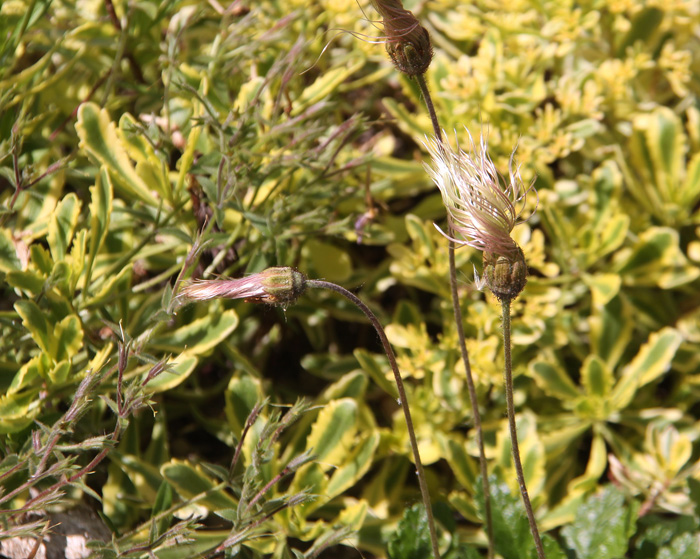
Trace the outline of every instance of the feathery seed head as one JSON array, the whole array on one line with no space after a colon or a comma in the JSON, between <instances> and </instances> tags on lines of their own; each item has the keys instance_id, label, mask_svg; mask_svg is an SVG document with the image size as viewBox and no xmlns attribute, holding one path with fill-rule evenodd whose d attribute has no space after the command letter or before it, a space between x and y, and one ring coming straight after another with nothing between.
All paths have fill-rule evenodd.
<instances>
[{"instance_id":1,"label":"feathery seed head","mask_svg":"<svg viewBox=\"0 0 700 559\"><path fill-rule=\"evenodd\" d=\"M482 134L478 147L470 136L471 151L464 151L458 146L455 152L444 142L435 138L427 138L424 143L432 158L432 163L424 166L440 190L446 207L450 226L450 235L442 233L458 245L467 245L484 252L485 277L476 282L480 288L486 283L498 298L515 298L525 285L527 269L522 251L510 235L519 220L528 193L533 189L533 185L524 187L518 166L514 162L514 150L510 157L508 179L504 178L497 170L487 151L487 142Z\"/></svg>"},{"instance_id":2,"label":"feathery seed head","mask_svg":"<svg viewBox=\"0 0 700 559\"><path fill-rule=\"evenodd\" d=\"M306 288L306 276L290 267L275 267L241 278L233 279L199 280L186 285L180 293L179 297L191 301L203 301L218 298L244 299L248 302L262 302L285 307L293 303L302 295Z\"/></svg>"}]
</instances>

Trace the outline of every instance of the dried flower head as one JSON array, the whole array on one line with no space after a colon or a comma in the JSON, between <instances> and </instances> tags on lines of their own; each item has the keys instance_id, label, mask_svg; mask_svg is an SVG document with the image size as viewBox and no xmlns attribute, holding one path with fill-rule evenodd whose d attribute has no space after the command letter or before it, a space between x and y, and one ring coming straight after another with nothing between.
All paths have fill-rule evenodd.
<instances>
[{"instance_id":1,"label":"dried flower head","mask_svg":"<svg viewBox=\"0 0 700 559\"><path fill-rule=\"evenodd\" d=\"M398 70L410 76L420 75L426 72L431 62L433 54L429 33L420 23L416 17L409 11L404 9L401 0L372 0L372 4L382 17L387 51Z\"/></svg>"},{"instance_id":2,"label":"dried flower head","mask_svg":"<svg viewBox=\"0 0 700 559\"><path fill-rule=\"evenodd\" d=\"M302 295L306 288L306 276L290 267L273 267L252 275L237 279L199 280L184 286L179 296L182 300L195 301L203 301L220 298L244 299L248 302L262 302L276 305L285 306L293 303Z\"/></svg>"},{"instance_id":3,"label":"dried flower head","mask_svg":"<svg viewBox=\"0 0 700 559\"><path fill-rule=\"evenodd\" d=\"M510 234L520 219L527 195L533 190L533 185L524 187L518 166L514 163L515 149L510 157L508 179L504 178L496 169L488 153L486 140L482 134L477 147L470 134L471 150L467 152L458 147L455 152L445 143L435 138L427 138L424 143L432 157L432 164L424 166L440 190L447 211L451 235L442 233L458 245L467 245L484 252L485 276L481 281L477 275L477 285L480 289L486 283L498 298L513 299L525 286L527 269L522 251Z\"/></svg>"}]
</instances>

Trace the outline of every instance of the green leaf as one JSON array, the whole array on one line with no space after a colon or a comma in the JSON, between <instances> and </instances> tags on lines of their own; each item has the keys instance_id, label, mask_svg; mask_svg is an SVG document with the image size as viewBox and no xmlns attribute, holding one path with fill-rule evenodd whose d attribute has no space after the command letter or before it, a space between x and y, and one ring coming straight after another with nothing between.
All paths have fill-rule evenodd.
<instances>
[{"instance_id":1,"label":"green leaf","mask_svg":"<svg viewBox=\"0 0 700 559\"><path fill-rule=\"evenodd\" d=\"M220 485L203 473L201 467L192 465L184 461L174 459L160 467L160 473L171 485L176 492L184 499L192 499L197 497L196 503L214 511L221 509L235 509L239 503L226 493Z\"/></svg>"},{"instance_id":2,"label":"green leaf","mask_svg":"<svg viewBox=\"0 0 700 559\"><path fill-rule=\"evenodd\" d=\"M159 203L151 193L148 186L136 172L119 137L106 109L102 109L94 103L88 102L80 105L76 130L80 139L80 147L85 150L97 161L107 167L116 187L128 198L135 198L153 207L157 207Z\"/></svg>"},{"instance_id":3,"label":"green leaf","mask_svg":"<svg viewBox=\"0 0 700 559\"><path fill-rule=\"evenodd\" d=\"M425 509L422 504L415 504L410 508L406 509L402 518L399 522L397 529L390 537L387 550L389 559L430 559L432 556L432 548L430 538L430 534Z\"/></svg>"},{"instance_id":4,"label":"green leaf","mask_svg":"<svg viewBox=\"0 0 700 559\"><path fill-rule=\"evenodd\" d=\"M700 532L694 533L685 533L674 538L671 544L661 549L657 555L657 559L697 559L700 552Z\"/></svg>"},{"instance_id":5,"label":"green leaf","mask_svg":"<svg viewBox=\"0 0 700 559\"><path fill-rule=\"evenodd\" d=\"M589 396L594 396L603 397L607 396L614 383L614 378L612 372L598 356L590 355L586 357L581 369L581 382Z\"/></svg>"},{"instance_id":6,"label":"green leaf","mask_svg":"<svg viewBox=\"0 0 700 559\"><path fill-rule=\"evenodd\" d=\"M521 559L531 556L534 551L534 544L525 511L519 496L511 494L508 486L495 478L491 478L490 486L492 501L492 517L496 551L506 559Z\"/></svg>"},{"instance_id":7,"label":"green leaf","mask_svg":"<svg viewBox=\"0 0 700 559\"><path fill-rule=\"evenodd\" d=\"M80 320L77 315L70 315L62 319L60 323L55 326L54 334L56 341L55 345L56 349L56 360L70 359L77 354L83 345L83 333Z\"/></svg>"},{"instance_id":8,"label":"green leaf","mask_svg":"<svg viewBox=\"0 0 700 559\"><path fill-rule=\"evenodd\" d=\"M255 405L263 399L263 390L260 381L247 374L238 373L232 377L224 394L225 402L225 410L229 425L234 435L239 439L248 417Z\"/></svg>"},{"instance_id":9,"label":"green leaf","mask_svg":"<svg viewBox=\"0 0 700 559\"><path fill-rule=\"evenodd\" d=\"M10 230L4 228L0 228L0 272L8 272L21 270L21 263L18 257L12 233Z\"/></svg>"},{"instance_id":10,"label":"green leaf","mask_svg":"<svg viewBox=\"0 0 700 559\"><path fill-rule=\"evenodd\" d=\"M380 436L378 432L374 432L363 440L357 446L340 467L333 473L326 490L326 496L332 498L340 494L356 484L362 478L372 465L372 460L380 440Z\"/></svg>"},{"instance_id":11,"label":"green leaf","mask_svg":"<svg viewBox=\"0 0 700 559\"><path fill-rule=\"evenodd\" d=\"M36 272L27 270L29 271L11 271L7 273L6 280L9 285L26 293L33 297L38 295L43 290L45 282L45 278L37 274Z\"/></svg>"},{"instance_id":12,"label":"green leaf","mask_svg":"<svg viewBox=\"0 0 700 559\"><path fill-rule=\"evenodd\" d=\"M592 275L584 274L582 278L584 282L590 289L593 303L595 307L602 307L609 303L614 297L618 295L622 282L621 277L617 274L602 274Z\"/></svg>"},{"instance_id":13,"label":"green leaf","mask_svg":"<svg viewBox=\"0 0 700 559\"><path fill-rule=\"evenodd\" d=\"M160 514L165 512L172 506L173 498L173 491L170 485L165 481L163 481L158 490L151 512L151 518L155 518ZM154 532L151 539L153 540L159 537L167 531L171 524L172 514L164 515L153 524L155 533Z\"/></svg>"},{"instance_id":14,"label":"green leaf","mask_svg":"<svg viewBox=\"0 0 700 559\"><path fill-rule=\"evenodd\" d=\"M320 277L332 282L340 283L348 279L352 273L352 263L349 254L345 251L333 245L312 239L305 243L302 252L302 256L308 263L309 272L315 276Z\"/></svg>"},{"instance_id":15,"label":"green leaf","mask_svg":"<svg viewBox=\"0 0 700 559\"><path fill-rule=\"evenodd\" d=\"M307 439L306 449L312 451L317 461L326 467L343 463L348 453L348 449L354 438L356 430L356 423L358 414L357 403L353 400L348 398L334 401L325 406L320 412Z\"/></svg>"},{"instance_id":16,"label":"green leaf","mask_svg":"<svg viewBox=\"0 0 700 559\"><path fill-rule=\"evenodd\" d=\"M658 332L651 334L647 343L643 345L631 363L624 368L622 375L614 389L611 396L612 405L617 409L623 409L631 402L638 388L656 379L669 369L672 360L683 339L680 333L672 328L664 328Z\"/></svg>"},{"instance_id":17,"label":"green leaf","mask_svg":"<svg viewBox=\"0 0 700 559\"><path fill-rule=\"evenodd\" d=\"M354 350L353 354L356 358L362 368L374 381L377 385L394 398L398 398L398 390L394 382L390 381L386 376L376 357L372 354L363 349L358 348Z\"/></svg>"},{"instance_id":18,"label":"green leaf","mask_svg":"<svg viewBox=\"0 0 700 559\"><path fill-rule=\"evenodd\" d=\"M74 193L70 193L58 203L49 223L47 239L53 260L57 262L64 259L68 251L80 213L81 204L77 197Z\"/></svg>"},{"instance_id":19,"label":"green leaf","mask_svg":"<svg viewBox=\"0 0 700 559\"><path fill-rule=\"evenodd\" d=\"M600 309L596 309L594 314L589 318L591 343L591 353L600 357L611 369L616 366L623 353L630 343L634 324L629 306L623 303L622 297L615 297L606 305Z\"/></svg>"},{"instance_id":20,"label":"green leaf","mask_svg":"<svg viewBox=\"0 0 700 559\"><path fill-rule=\"evenodd\" d=\"M302 94L297 101L292 111L292 116L297 116L314 104L324 100L342 84L347 79L358 70L364 66L366 62L363 57L351 63L340 66L320 74L313 84L305 88Z\"/></svg>"},{"instance_id":21,"label":"green leaf","mask_svg":"<svg viewBox=\"0 0 700 559\"><path fill-rule=\"evenodd\" d=\"M566 402L572 402L581 397L580 391L563 368L557 363L553 363L542 361L535 361L530 366L530 374L535 380L537 384L547 395L552 396Z\"/></svg>"},{"instance_id":22,"label":"green leaf","mask_svg":"<svg viewBox=\"0 0 700 559\"><path fill-rule=\"evenodd\" d=\"M110 176L104 164L96 178L94 186L90 187L91 202L89 207L90 211L90 232L88 273L86 282L90 281L95 259L100 250L106 236L109 226L113 205L113 188Z\"/></svg>"},{"instance_id":23,"label":"green leaf","mask_svg":"<svg viewBox=\"0 0 700 559\"><path fill-rule=\"evenodd\" d=\"M624 556L627 551L629 538L634 534L637 514L638 504L634 503L631 507L626 506L623 494L617 489L612 486L607 486L601 493L592 496L578 509L574 523L562 529L562 535L569 549L575 552L577 559L617 559Z\"/></svg>"},{"instance_id":24,"label":"green leaf","mask_svg":"<svg viewBox=\"0 0 700 559\"><path fill-rule=\"evenodd\" d=\"M52 333L42 311L34 301L28 300L20 300L15 303L14 308L22 319L23 325L30 333L34 341L42 350L53 358L55 358L54 344L52 338Z\"/></svg>"},{"instance_id":25,"label":"green leaf","mask_svg":"<svg viewBox=\"0 0 700 559\"><path fill-rule=\"evenodd\" d=\"M195 320L175 330L153 338L149 345L165 351L176 353L186 350L189 355L200 355L207 352L228 337L236 328L239 322L238 316L235 310L231 309L220 313L211 313L201 318Z\"/></svg>"}]
</instances>

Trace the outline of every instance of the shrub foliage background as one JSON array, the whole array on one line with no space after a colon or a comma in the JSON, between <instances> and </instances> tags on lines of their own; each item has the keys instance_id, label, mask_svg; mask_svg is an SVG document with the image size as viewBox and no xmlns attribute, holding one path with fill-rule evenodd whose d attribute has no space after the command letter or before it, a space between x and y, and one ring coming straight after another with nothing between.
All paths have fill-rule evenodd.
<instances>
[{"instance_id":1,"label":"shrub foliage background","mask_svg":"<svg viewBox=\"0 0 700 559\"><path fill-rule=\"evenodd\" d=\"M409 507L418 499L407 438L387 366L373 332L358 312L332 294L311 292L285 312L237 301L178 307L173 291L185 277L221 274L235 277L281 264L356 290L383 319L405 378L448 554L478 558L483 536L471 415L450 304L446 242L432 225L445 219L439 194L422 168L422 139L431 129L415 84L391 68L383 47L336 30L378 37L380 33L353 0L234 2L79 2L12 0L0 6L0 168L0 421L3 536L39 532L44 521L27 513L85 500L100 511L116 538L95 548L103 555L175 557L219 550L249 556L336 556L338 543L379 555L421 557L421 543L404 550L400 534L421 520ZM405 2L430 31L436 53L427 77L443 127L467 143L465 131L486 127L493 159L502 170L515 143L524 179L536 178L539 200L535 216L514 231L530 266L529 284L514 306L514 356L521 445L529 487L541 525L551 534L550 557L695 558L699 540L700 248L700 41L697 2L473 2L438 0ZM485 420L487 451L496 484L498 553L518 558L531 544L517 504L502 394L499 307L472 286L472 265L481 266L478 254L466 247L457 253L469 349ZM606 530L589 520L606 512Z\"/></svg>"}]
</instances>

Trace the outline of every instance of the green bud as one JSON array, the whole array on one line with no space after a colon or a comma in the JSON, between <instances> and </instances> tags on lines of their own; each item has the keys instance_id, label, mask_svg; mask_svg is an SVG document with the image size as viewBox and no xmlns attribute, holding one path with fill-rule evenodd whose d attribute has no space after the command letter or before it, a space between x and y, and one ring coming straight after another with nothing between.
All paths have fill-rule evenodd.
<instances>
[{"instance_id":1,"label":"green bud","mask_svg":"<svg viewBox=\"0 0 700 559\"><path fill-rule=\"evenodd\" d=\"M485 282L495 296L501 301L512 301L521 293L527 282L527 267L524 255L520 247L517 247L517 253L515 258L503 256L488 252L483 252L484 274Z\"/></svg>"}]
</instances>

